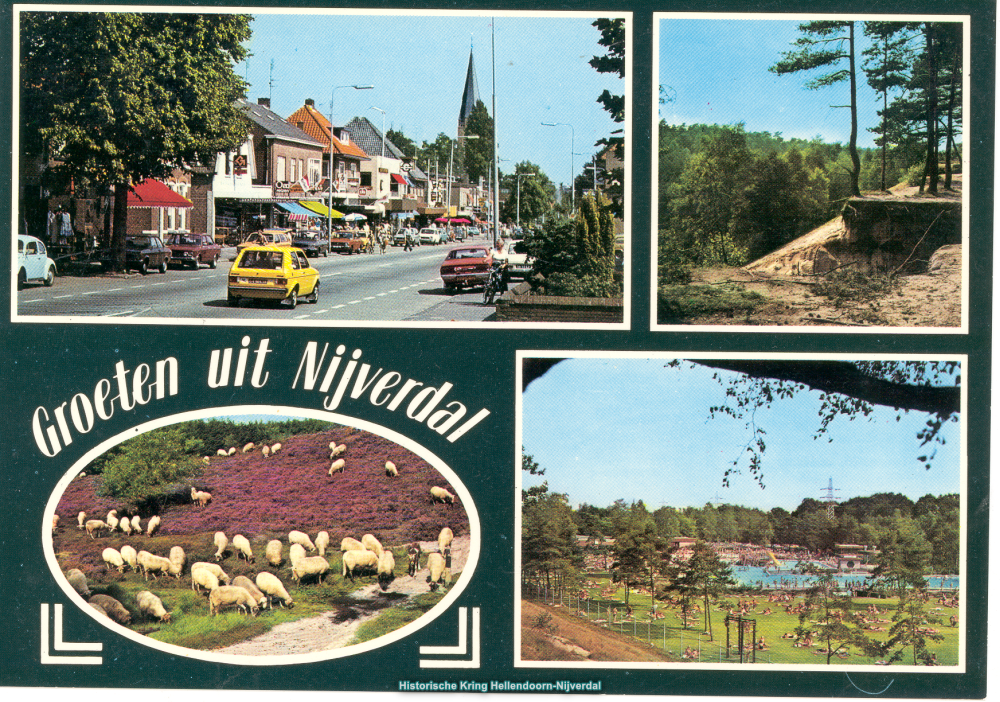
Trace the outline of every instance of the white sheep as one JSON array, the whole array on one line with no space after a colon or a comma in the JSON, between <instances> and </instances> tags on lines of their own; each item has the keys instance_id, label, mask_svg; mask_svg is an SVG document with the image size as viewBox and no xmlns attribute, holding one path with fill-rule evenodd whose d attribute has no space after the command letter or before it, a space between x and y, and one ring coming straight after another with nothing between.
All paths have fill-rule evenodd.
<instances>
[{"instance_id":1,"label":"white sheep","mask_svg":"<svg viewBox=\"0 0 1000 702\"><path fill-rule=\"evenodd\" d=\"M131 522L127 516L120 519L119 523L119 527L124 534L131 536L132 531Z\"/></svg>"},{"instance_id":2,"label":"white sheep","mask_svg":"<svg viewBox=\"0 0 1000 702\"><path fill-rule=\"evenodd\" d=\"M206 455L207 456L203 456L202 461L204 465L209 465L210 463L210 457Z\"/></svg>"},{"instance_id":3,"label":"white sheep","mask_svg":"<svg viewBox=\"0 0 1000 702\"><path fill-rule=\"evenodd\" d=\"M97 612L105 617L110 618L106 610L98 604L93 602L88 602L89 606Z\"/></svg>"},{"instance_id":4,"label":"white sheep","mask_svg":"<svg viewBox=\"0 0 1000 702\"><path fill-rule=\"evenodd\" d=\"M79 512L77 517L78 521L78 528L82 530L85 528L85 522L87 513L84 511Z\"/></svg>"},{"instance_id":5,"label":"white sheep","mask_svg":"<svg viewBox=\"0 0 1000 702\"><path fill-rule=\"evenodd\" d=\"M130 545L127 544L122 546L120 552L123 559L128 566L134 571L138 571L137 550Z\"/></svg>"},{"instance_id":6,"label":"white sheep","mask_svg":"<svg viewBox=\"0 0 1000 702\"><path fill-rule=\"evenodd\" d=\"M332 477L333 473L338 472L343 473L345 469L346 464L344 459L338 459L333 461L328 471L328 476Z\"/></svg>"},{"instance_id":7,"label":"white sheep","mask_svg":"<svg viewBox=\"0 0 1000 702\"><path fill-rule=\"evenodd\" d=\"M209 570L202 568L196 568L192 567L191 572L192 590L199 592L203 588L209 591L219 587L219 580L217 576Z\"/></svg>"},{"instance_id":8,"label":"white sheep","mask_svg":"<svg viewBox=\"0 0 1000 702\"><path fill-rule=\"evenodd\" d=\"M248 442L242 449L242 453L245 454L254 449L256 447L255 446L254 442Z\"/></svg>"},{"instance_id":9,"label":"white sheep","mask_svg":"<svg viewBox=\"0 0 1000 702\"><path fill-rule=\"evenodd\" d=\"M261 609L267 608L269 600L267 596L257 587L255 583L245 576L241 575L235 577L232 582L232 586L241 587L247 590L257 602Z\"/></svg>"},{"instance_id":10,"label":"white sheep","mask_svg":"<svg viewBox=\"0 0 1000 702\"><path fill-rule=\"evenodd\" d=\"M224 532L219 531L215 533L213 542L217 549L214 557L217 561L221 561L223 558L223 554L228 544L228 539Z\"/></svg>"},{"instance_id":11,"label":"white sheep","mask_svg":"<svg viewBox=\"0 0 1000 702\"><path fill-rule=\"evenodd\" d=\"M216 456L221 456L223 457L228 456L228 452L224 449L219 449L218 448Z\"/></svg>"},{"instance_id":12,"label":"white sheep","mask_svg":"<svg viewBox=\"0 0 1000 702\"><path fill-rule=\"evenodd\" d=\"M288 537L289 543L292 544L298 543L305 547L309 552L316 551L316 547L308 536L308 535L300 531L294 530L289 532Z\"/></svg>"},{"instance_id":13,"label":"white sheep","mask_svg":"<svg viewBox=\"0 0 1000 702\"><path fill-rule=\"evenodd\" d=\"M364 547L361 542L351 537L345 537L341 543L341 551L344 552L355 550L364 550Z\"/></svg>"},{"instance_id":14,"label":"white sheep","mask_svg":"<svg viewBox=\"0 0 1000 702\"><path fill-rule=\"evenodd\" d=\"M300 583L304 577L316 575L321 584L330 568L330 564L325 557L317 556L303 557L294 562L292 568L292 579Z\"/></svg>"},{"instance_id":15,"label":"white sheep","mask_svg":"<svg viewBox=\"0 0 1000 702\"><path fill-rule=\"evenodd\" d=\"M208 571L212 573L222 582L226 584L230 584L230 578L218 564L206 562L197 562L191 565L191 571L194 571L196 568Z\"/></svg>"},{"instance_id":16,"label":"white sheep","mask_svg":"<svg viewBox=\"0 0 1000 702\"><path fill-rule=\"evenodd\" d=\"M58 514L53 514L52 521L52 529L53 533L57 528L58 524L60 518Z\"/></svg>"},{"instance_id":17,"label":"white sheep","mask_svg":"<svg viewBox=\"0 0 1000 702\"><path fill-rule=\"evenodd\" d=\"M277 442L270 447L270 451L271 455L273 455L277 453L281 450L282 446L281 442Z\"/></svg>"},{"instance_id":18,"label":"white sheep","mask_svg":"<svg viewBox=\"0 0 1000 702\"><path fill-rule=\"evenodd\" d=\"M236 447L230 447L227 452L227 456L231 456L235 455L237 451Z\"/></svg>"},{"instance_id":19,"label":"white sheep","mask_svg":"<svg viewBox=\"0 0 1000 702\"><path fill-rule=\"evenodd\" d=\"M426 580L430 585L430 589L433 593L442 584L446 586L450 583L450 570L447 568L444 556L438 553L430 553L428 557L427 565L429 572Z\"/></svg>"},{"instance_id":20,"label":"white sheep","mask_svg":"<svg viewBox=\"0 0 1000 702\"><path fill-rule=\"evenodd\" d=\"M212 589L209 595L210 614L215 617L224 607L235 606L238 610L248 612L256 617L260 607L254 600L252 595L244 588L227 585Z\"/></svg>"},{"instance_id":21,"label":"white sheep","mask_svg":"<svg viewBox=\"0 0 1000 702\"><path fill-rule=\"evenodd\" d=\"M290 546L289 557L289 561L293 567L296 562L306 557L306 552L305 547L297 543Z\"/></svg>"},{"instance_id":22,"label":"white sheep","mask_svg":"<svg viewBox=\"0 0 1000 702\"><path fill-rule=\"evenodd\" d=\"M141 521L139 515L134 515L131 520L131 524L133 531L137 534L143 533L141 525Z\"/></svg>"},{"instance_id":23,"label":"white sheep","mask_svg":"<svg viewBox=\"0 0 1000 702\"><path fill-rule=\"evenodd\" d=\"M111 547L107 547L102 553L102 558L106 565L106 569L109 570L113 567L117 569L120 573L124 571L124 561L119 551Z\"/></svg>"},{"instance_id":24,"label":"white sheep","mask_svg":"<svg viewBox=\"0 0 1000 702\"><path fill-rule=\"evenodd\" d=\"M169 559L171 563L169 574L174 576L177 580L181 576L186 559L185 553L182 547L178 546L173 546L169 553Z\"/></svg>"},{"instance_id":25,"label":"white sheep","mask_svg":"<svg viewBox=\"0 0 1000 702\"><path fill-rule=\"evenodd\" d=\"M96 594L90 597L89 602L100 606L111 619L122 625L127 625L131 620L131 616L126 608L117 600L107 595L100 594Z\"/></svg>"},{"instance_id":26,"label":"white sheep","mask_svg":"<svg viewBox=\"0 0 1000 702\"><path fill-rule=\"evenodd\" d=\"M199 506L204 507L213 499L211 493L197 490L192 485L191 490L191 498L192 502L197 502Z\"/></svg>"},{"instance_id":27,"label":"white sheep","mask_svg":"<svg viewBox=\"0 0 1000 702\"><path fill-rule=\"evenodd\" d=\"M381 589L385 591L394 579L394 574L395 562L393 553L389 550L385 550L378 560L377 565L377 570L378 582Z\"/></svg>"},{"instance_id":28,"label":"white sheep","mask_svg":"<svg viewBox=\"0 0 1000 702\"><path fill-rule=\"evenodd\" d=\"M454 504L455 496L446 489L438 486L430 487L431 500L433 504L438 502L448 504Z\"/></svg>"},{"instance_id":29,"label":"white sheep","mask_svg":"<svg viewBox=\"0 0 1000 702\"><path fill-rule=\"evenodd\" d=\"M167 612L161 599L150 591L141 591L136 594L137 609L141 613L157 619L163 623L169 623L171 620L171 613Z\"/></svg>"},{"instance_id":30,"label":"white sheep","mask_svg":"<svg viewBox=\"0 0 1000 702\"><path fill-rule=\"evenodd\" d=\"M117 528L118 524L117 510L113 510L109 511L106 517L105 522L107 525L110 532L114 532Z\"/></svg>"},{"instance_id":31,"label":"white sheep","mask_svg":"<svg viewBox=\"0 0 1000 702\"><path fill-rule=\"evenodd\" d=\"M330 461L342 455L346 452L346 445L342 444L338 445L335 445L335 442L331 442L330 446L331 450L330 457Z\"/></svg>"},{"instance_id":32,"label":"white sheep","mask_svg":"<svg viewBox=\"0 0 1000 702\"><path fill-rule=\"evenodd\" d=\"M270 455L271 450L269 445L264 445L262 448L262 454L264 458L268 458Z\"/></svg>"},{"instance_id":33,"label":"white sheep","mask_svg":"<svg viewBox=\"0 0 1000 702\"><path fill-rule=\"evenodd\" d=\"M380 557L383 552L383 547L376 537L371 534L365 534L360 541L365 549L373 552Z\"/></svg>"},{"instance_id":34,"label":"white sheep","mask_svg":"<svg viewBox=\"0 0 1000 702\"><path fill-rule=\"evenodd\" d=\"M238 534L233 537L232 543L237 552L237 559L241 556L249 563L255 562L250 543L248 539L241 534Z\"/></svg>"},{"instance_id":35,"label":"white sheep","mask_svg":"<svg viewBox=\"0 0 1000 702\"><path fill-rule=\"evenodd\" d=\"M147 524L147 528L146 532L147 536L152 536L153 534L161 524L161 518L157 515L153 515L149 520Z\"/></svg>"},{"instance_id":36,"label":"white sheep","mask_svg":"<svg viewBox=\"0 0 1000 702\"><path fill-rule=\"evenodd\" d=\"M293 600L279 579L274 575L268 572L261 572L256 577L255 581L258 588L268 596L270 601L276 599L280 600L283 607L293 605Z\"/></svg>"},{"instance_id":37,"label":"white sheep","mask_svg":"<svg viewBox=\"0 0 1000 702\"><path fill-rule=\"evenodd\" d=\"M377 568L378 560L378 556L373 552L365 550L352 550L344 553L342 557L342 577L349 577L353 582L355 573L360 575L363 571L367 572Z\"/></svg>"},{"instance_id":38,"label":"white sheep","mask_svg":"<svg viewBox=\"0 0 1000 702\"><path fill-rule=\"evenodd\" d=\"M445 556L446 566L450 568L451 566L451 546L453 539L453 531L448 527L443 527L439 534L438 541L438 552Z\"/></svg>"},{"instance_id":39,"label":"white sheep","mask_svg":"<svg viewBox=\"0 0 1000 702\"><path fill-rule=\"evenodd\" d=\"M87 534L93 539L96 533L99 535L102 530L110 528L103 520L97 519L92 520L87 520L85 526Z\"/></svg>"},{"instance_id":40,"label":"white sheep","mask_svg":"<svg viewBox=\"0 0 1000 702\"><path fill-rule=\"evenodd\" d=\"M385 466L385 472L387 477L398 477L399 473L398 469L392 461L386 461Z\"/></svg>"},{"instance_id":41,"label":"white sheep","mask_svg":"<svg viewBox=\"0 0 1000 702\"><path fill-rule=\"evenodd\" d=\"M266 558L269 564L276 567L281 565L283 559L282 556L283 543L279 540L270 540L267 545L265 551Z\"/></svg>"},{"instance_id":42,"label":"white sheep","mask_svg":"<svg viewBox=\"0 0 1000 702\"><path fill-rule=\"evenodd\" d=\"M325 556L325 551L329 544L330 538L327 531L319 531L315 540L315 544L318 551L318 555Z\"/></svg>"},{"instance_id":43,"label":"white sheep","mask_svg":"<svg viewBox=\"0 0 1000 702\"><path fill-rule=\"evenodd\" d=\"M75 568L68 571L66 575L68 581L75 591L83 597L88 598L91 594L85 574L80 570Z\"/></svg>"},{"instance_id":44,"label":"white sheep","mask_svg":"<svg viewBox=\"0 0 1000 702\"><path fill-rule=\"evenodd\" d=\"M158 574L169 575L172 564L168 558L160 557L143 550L138 552L137 557L137 562L144 575L144 579L148 581L148 577L151 573L156 581Z\"/></svg>"}]
</instances>

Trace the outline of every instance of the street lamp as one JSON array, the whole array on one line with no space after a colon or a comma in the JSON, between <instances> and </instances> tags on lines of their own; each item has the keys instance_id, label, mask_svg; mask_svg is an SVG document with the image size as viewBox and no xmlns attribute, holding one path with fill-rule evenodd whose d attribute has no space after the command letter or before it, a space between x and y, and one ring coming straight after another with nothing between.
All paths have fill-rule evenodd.
<instances>
[{"instance_id":1,"label":"street lamp","mask_svg":"<svg viewBox=\"0 0 1000 702\"><path fill-rule=\"evenodd\" d=\"M567 123L552 123L542 122L541 125L544 126L554 127L559 126L568 126L571 130L571 176L570 180L571 188L571 212L575 210L575 187L573 187L573 181L575 169L574 155L575 143L575 130L571 124Z\"/></svg>"},{"instance_id":2,"label":"street lamp","mask_svg":"<svg viewBox=\"0 0 1000 702\"><path fill-rule=\"evenodd\" d=\"M449 163L448 178L447 205L447 210L448 226L450 230L451 209L450 208L451 204L452 182L452 174L454 151L454 147L456 142L461 139L465 139L470 140L479 139L480 135L458 135L455 140L450 140L450 146L451 146Z\"/></svg>"},{"instance_id":3,"label":"street lamp","mask_svg":"<svg viewBox=\"0 0 1000 702\"><path fill-rule=\"evenodd\" d=\"M595 155L593 161L593 165L586 165L582 168L585 170L590 169L593 171L594 183L594 191L595 203L597 196L597 177L599 168L597 165L597 155ZM584 153L578 153L575 155L587 155Z\"/></svg>"},{"instance_id":4,"label":"street lamp","mask_svg":"<svg viewBox=\"0 0 1000 702\"><path fill-rule=\"evenodd\" d=\"M527 176L533 176L537 175L537 172L526 172L524 173L516 173L514 174L517 179L517 225L520 229L520 178Z\"/></svg>"},{"instance_id":5,"label":"street lamp","mask_svg":"<svg viewBox=\"0 0 1000 702\"><path fill-rule=\"evenodd\" d=\"M380 170L383 166L385 147L385 142L386 138L385 133L385 110L372 106L371 105L370 110L379 111L382 115L382 131L381 156L374 173L375 179L379 186L376 194L381 194L381 181L379 176Z\"/></svg>"},{"instance_id":6,"label":"street lamp","mask_svg":"<svg viewBox=\"0 0 1000 702\"><path fill-rule=\"evenodd\" d=\"M364 90L373 89L374 85L341 85L333 87L331 94L329 128L330 133L329 156L328 190L328 202L327 233L328 239L332 237L332 205L333 183L333 142L334 138L333 127L333 111L335 90L343 88L351 88L357 90Z\"/></svg>"}]
</instances>

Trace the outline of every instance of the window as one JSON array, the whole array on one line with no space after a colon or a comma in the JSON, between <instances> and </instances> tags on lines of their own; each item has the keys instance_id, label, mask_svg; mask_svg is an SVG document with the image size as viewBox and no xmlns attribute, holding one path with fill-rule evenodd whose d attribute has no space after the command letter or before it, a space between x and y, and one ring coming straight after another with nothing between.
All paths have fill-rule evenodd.
<instances>
[{"instance_id":1,"label":"window","mask_svg":"<svg viewBox=\"0 0 1000 702\"><path fill-rule=\"evenodd\" d=\"M319 182L320 176L321 161L318 159L309 159L308 166L308 177L310 184L315 184Z\"/></svg>"},{"instance_id":2,"label":"window","mask_svg":"<svg viewBox=\"0 0 1000 702\"><path fill-rule=\"evenodd\" d=\"M290 164L290 176L289 181L294 182L298 179L297 172L297 167L298 161L295 159L291 159Z\"/></svg>"},{"instance_id":3,"label":"window","mask_svg":"<svg viewBox=\"0 0 1000 702\"><path fill-rule=\"evenodd\" d=\"M286 174L285 157L279 155L276 159L276 166L274 178L275 182L280 182L286 180Z\"/></svg>"},{"instance_id":4,"label":"window","mask_svg":"<svg viewBox=\"0 0 1000 702\"><path fill-rule=\"evenodd\" d=\"M371 187L372 183L372 174L369 172L362 172L361 175L360 183L362 187Z\"/></svg>"}]
</instances>

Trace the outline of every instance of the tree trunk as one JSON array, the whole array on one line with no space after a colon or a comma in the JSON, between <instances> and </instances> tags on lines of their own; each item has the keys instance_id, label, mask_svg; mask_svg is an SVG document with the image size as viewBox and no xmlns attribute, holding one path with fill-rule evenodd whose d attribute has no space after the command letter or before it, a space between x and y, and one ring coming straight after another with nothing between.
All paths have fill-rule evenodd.
<instances>
[{"instance_id":1,"label":"tree trunk","mask_svg":"<svg viewBox=\"0 0 1000 702\"><path fill-rule=\"evenodd\" d=\"M957 82L960 71L960 45L953 51L953 61L951 71L951 78L947 111L946 143L945 152L945 179L944 188L951 191L952 181L952 148L954 144L954 132L953 119L957 88Z\"/></svg>"},{"instance_id":2,"label":"tree trunk","mask_svg":"<svg viewBox=\"0 0 1000 702\"><path fill-rule=\"evenodd\" d=\"M851 102L850 106L851 112L851 130L849 147L850 157L852 162L851 183L852 194L856 197L860 197L859 183L861 166L857 148L858 121L857 108L857 95L855 61L855 24L852 20L849 24L849 58L850 66L849 70L850 78Z\"/></svg>"},{"instance_id":3,"label":"tree trunk","mask_svg":"<svg viewBox=\"0 0 1000 702\"><path fill-rule=\"evenodd\" d=\"M937 153L938 149L937 124L937 70L936 47L934 41L934 24L929 22L925 26L925 34L927 58L928 83L925 88L927 92L926 121L927 156L925 166L925 175L928 179L927 192L933 195L937 195L938 175Z\"/></svg>"},{"instance_id":4,"label":"tree trunk","mask_svg":"<svg viewBox=\"0 0 1000 702\"><path fill-rule=\"evenodd\" d=\"M112 231L110 246L111 252L111 266L114 271L121 272L125 270L125 242L127 227L127 197L130 187L128 183L121 182L114 185L114 201Z\"/></svg>"}]
</instances>

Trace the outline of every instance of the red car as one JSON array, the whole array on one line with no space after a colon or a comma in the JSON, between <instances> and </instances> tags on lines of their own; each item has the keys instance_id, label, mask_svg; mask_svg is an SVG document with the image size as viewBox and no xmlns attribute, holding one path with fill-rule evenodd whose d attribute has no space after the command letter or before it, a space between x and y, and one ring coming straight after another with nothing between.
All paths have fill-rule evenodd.
<instances>
[{"instance_id":1,"label":"red car","mask_svg":"<svg viewBox=\"0 0 1000 702\"><path fill-rule=\"evenodd\" d=\"M465 245L451 249L442 264L440 270L441 277L447 290L459 289L465 286L478 286L484 284L489 274L490 267L492 263L492 255L485 245Z\"/></svg>"},{"instance_id":2,"label":"red car","mask_svg":"<svg viewBox=\"0 0 1000 702\"><path fill-rule=\"evenodd\" d=\"M168 237L166 244L171 251L170 264L189 266L196 269L203 263L208 265L210 269L215 269L221 254L222 247L214 242L210 237L204 234L175 234Z\"/></svg>"}]
</instances>

